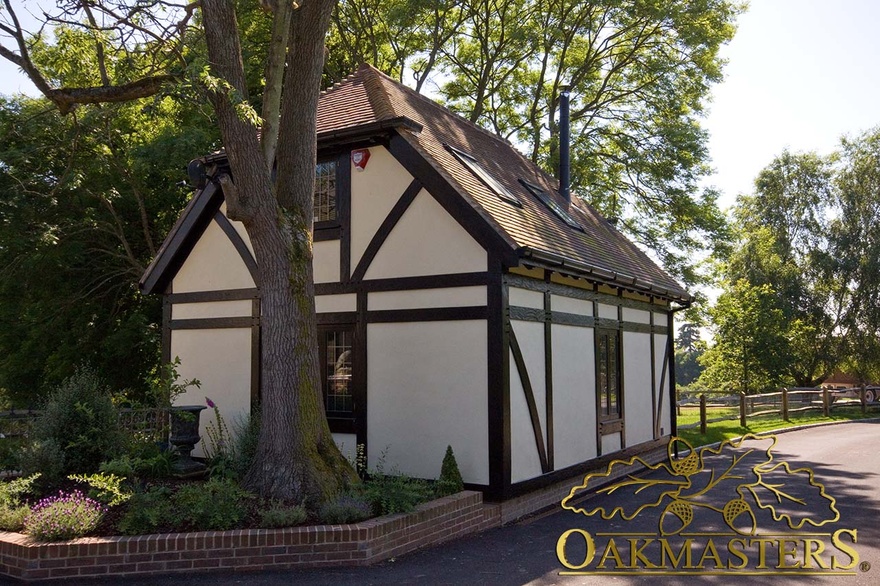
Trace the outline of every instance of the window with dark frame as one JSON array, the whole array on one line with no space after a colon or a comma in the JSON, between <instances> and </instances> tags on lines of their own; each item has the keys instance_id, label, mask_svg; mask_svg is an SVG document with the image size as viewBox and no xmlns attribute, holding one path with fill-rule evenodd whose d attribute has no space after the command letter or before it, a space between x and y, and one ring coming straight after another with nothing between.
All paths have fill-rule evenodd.
<instances>
[{"instance_id":1,"label":"window with dark frame","mask_svg":"<svg viewBox=\"0 0 880 586\"><path fill-rule=\"evenodd\" d=\"M620 419L622 414L622 397L620 381L620 336L617 330L598 329L596 333L596 356L597 390L599 397L599 412L598 416L600 421Z\"/></svg>"},{"instance_id":2,"label":"window with dark frame","mask_svg":"<svg viewBox=\"0 0 880 586\"><path fill-rule=\"evenodd\" d=\"M354 415L354 407L352 382L353 362L353 328L344 326L335 326L331 328L319 328L320 359L322 366L322 383L325 408L328 419L351 419Z\"/></svg>"},{"instance_id":3,"label":"window with dark frame","mask_svg":"<svg viewBox=\"0 0 880 586\"><path fill-rule=\"evenodd\" d=\"M314 223L317 224L323 222L332 222L337 220L337 160L328 160L317 163L314 193Z\"/></svg>"}]
</instances>

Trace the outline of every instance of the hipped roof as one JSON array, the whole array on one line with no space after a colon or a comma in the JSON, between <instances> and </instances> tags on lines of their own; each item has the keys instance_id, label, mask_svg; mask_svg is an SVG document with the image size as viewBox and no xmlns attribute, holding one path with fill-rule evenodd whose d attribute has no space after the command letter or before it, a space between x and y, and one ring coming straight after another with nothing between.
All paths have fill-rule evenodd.
<instances>
[{"instance_id":1,"label":"hipped roof","mask_svg":"<svg viewBox=\"0 0 880 586\"><path fill-rule=\"evenodd\" d=\"M593 208L573 195L570 206L557 194L558 182L521 154L511 144L392 79L369 65L362 65L355 73L322 94L318 108L317 129L319 138L356 127L403 119L411 120L421 126L421 132L404 128L398 131L522 257L568 269L562 271L575 273L680 302L690 302L691 296L678 283ZM444 147L448 144L471 155L523 203L521 208L502 200L462 164ZM585 228L583 232L569 226L522 186L520 179L539 186Z\"/></svg>"},{"instance_id":2,"label":"hipped roof","mask_svg":"<svg viewBox=\"0 0 880 586\"><path fill-rule=\"evenodd\" d=\"M413 148L497 237L493 240L528 264L553 268L561 272L686 304L693 298L680 285L593 208L573 195L570 205L557 194L558 183L516 150L511 144L390 78L369 65L362 65L357 71L321 94L317 115L318 146L346 136L355 136L370 132L387 132L390 128ZM141 290L154 292L173 275L167 274L180 264L192 242L185 225L199 225L192 216L200 207L192 202L173 229L159 253L141 280ZM469 170L447 149L446 144L471 155L523 204L519 207L504 201ZM519 181L524 180L542 189L571 215L585 230L572 228L529 192ZM222 152L207 158L214 161L225 158Z\"/></svg>"}]
</instances>

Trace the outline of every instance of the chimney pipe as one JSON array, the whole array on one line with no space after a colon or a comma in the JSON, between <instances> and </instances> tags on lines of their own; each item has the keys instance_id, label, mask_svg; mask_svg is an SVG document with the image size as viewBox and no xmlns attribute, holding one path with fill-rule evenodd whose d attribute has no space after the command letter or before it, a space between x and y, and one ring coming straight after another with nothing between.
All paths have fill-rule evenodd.
<instances>
[{"instance_id":1,"label":"chimney pipe","mask_svg":"<svg viewBox=\"0 0 880 586\"><path fill-rule=\"evenodd\" d=\"M566 202L570 203L570 121L569 86L562 86L560 94L560 112L559 135L559 192Z\"/></svg>"}]
</instances>

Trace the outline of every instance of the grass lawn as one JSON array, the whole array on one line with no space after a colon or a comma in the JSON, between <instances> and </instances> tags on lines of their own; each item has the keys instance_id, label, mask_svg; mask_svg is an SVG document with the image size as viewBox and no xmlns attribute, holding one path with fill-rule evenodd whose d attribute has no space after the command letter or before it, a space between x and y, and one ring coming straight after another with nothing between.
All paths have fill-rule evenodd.
<instances>
[{"instance_id":1,"label":"grass lawn","mask_svg":"<svg viewBox=\"0 0 880 586\"><path fill-rule=\"evenodd\" d=\"M771 432L791 427L810 424L862 419L876 417L880 414L876 407L868 409L867 413L862 413L858 405L837 408L832 411L829 417L824 417L821 412L810 412L791 414L789 423L785 421L778 415L772 415L749 418L746 427L739 426L739 418L707 424L707 435L702 435L698 427L679 430L678 435L689 442L694 447L715 443L728 439L736 438L749 433ZM689 418L679 417L678 421L682 424L693 422ZM699 421L699 414L697 409L696 421Z\"/></svg>"}]
</instances>

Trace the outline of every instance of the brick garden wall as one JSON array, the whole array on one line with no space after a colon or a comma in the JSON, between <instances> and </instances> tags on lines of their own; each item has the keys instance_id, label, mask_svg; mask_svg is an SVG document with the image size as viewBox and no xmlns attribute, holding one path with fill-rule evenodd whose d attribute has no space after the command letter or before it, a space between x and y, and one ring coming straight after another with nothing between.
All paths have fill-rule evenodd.
<instances>
[{"instance_id":1,"label":"brick garden wall","mask_svg":"<svg viewBox=\"0 0 880 586\"><path fill-rule=\"evenodd\" d=\"M483 503L482 492L466 491L419 506L412 513L387 516L349 525L327 525L280 529L261 529L152 535L132 537L83 538L56 544L35 543L22 534L0 532L0 574L27 580L35 580L116 575L142 575L219 570L251 571L300 567L367 565L385 560L420 548L507 524L535 512L558 506L571 489L582 481L584 473L569 479L500 503ZM665 448L647 449L641 456L649 462L658 462L666 456ZM622 467L618 467L609 480L628 472ZM614 454L622 459L634 454L635 450ZM594 472L605 469L600 465Z\"/></svg>"},{"instance_id":2,"label":"brick garden wall","mask_svg":"<svg viewBox=\"0 0 880 586\"><path fill-rule=\"evenodd\" d=\"M466 491L419 506L413 513L387 516L352 525L327 525L280 529L264 529L170 534L128 537L83 538L56 544L33 543L22 534L0 532L0 573L25 580L135 574L142 575L229 569L244 570L283 569L305 567L371 564L423 547L479 531L501 523L497 515L485 516L481 492Z\"/></svg>"}]
</instances>

